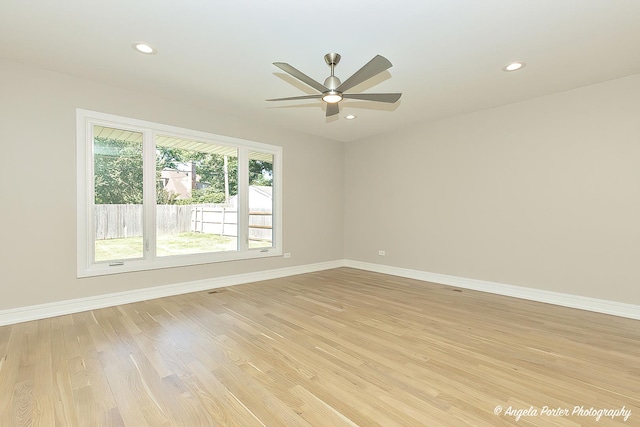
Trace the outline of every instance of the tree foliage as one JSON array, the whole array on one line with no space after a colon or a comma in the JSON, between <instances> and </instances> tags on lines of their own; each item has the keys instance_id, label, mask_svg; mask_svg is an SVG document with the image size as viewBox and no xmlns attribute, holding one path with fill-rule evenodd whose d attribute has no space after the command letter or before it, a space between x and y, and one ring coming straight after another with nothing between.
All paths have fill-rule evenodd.
<instances>
[{"instance_id":1,"label":"tree foliage","mask_svg":"<svg viewBox=\"0 0 640 427\"><path fill-rule=\"evenodd\" d=\"M272 186L273 174L273 164L271 163L259 160L251 159L249 162L249 185L266 186Z\"/></svg>"},{"instance_id":2,"label":"tree foliage","mask_svg":"<svg viewBox=\"0 0 640 427\"><path fill-rule=\"evenodd\" d=\"M143 167L142 144L103 138L96 138L94 144L94 174L95 204L143 204Z\"/></svg>"},{"instance_id":3,"label":"tree foliage","mask_svg":"<svg viewBox=\"0 0 640 427\"><path fill-rule=\"evenodd\" d=\"M191 204L214 203L214 204L225 203L226 196L224 192L217 191L212 187L208 188L202 189L197 189L192 191L191 198L178 200L177 199L176 204L182 205Z\"/></svg>"}]
</instances>

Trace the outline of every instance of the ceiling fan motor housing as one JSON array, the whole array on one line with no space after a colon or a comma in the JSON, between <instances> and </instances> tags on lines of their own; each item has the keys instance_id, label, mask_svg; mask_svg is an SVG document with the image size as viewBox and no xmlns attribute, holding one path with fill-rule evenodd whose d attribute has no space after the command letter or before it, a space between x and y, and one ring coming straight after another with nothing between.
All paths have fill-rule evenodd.
<instances>
[{"instance_id":1,"label":"ceiling fan motor housing","mask_svg":"<svg viewBox=\"0 0 640 427\"><path fill-rule=\"evenodd\" d=\"M327 77L324 82L324 86L332 91L336 89L336 88L340 86L341 82L337 77L332 75L332 76Z\"/></svg>"}]
</instances>

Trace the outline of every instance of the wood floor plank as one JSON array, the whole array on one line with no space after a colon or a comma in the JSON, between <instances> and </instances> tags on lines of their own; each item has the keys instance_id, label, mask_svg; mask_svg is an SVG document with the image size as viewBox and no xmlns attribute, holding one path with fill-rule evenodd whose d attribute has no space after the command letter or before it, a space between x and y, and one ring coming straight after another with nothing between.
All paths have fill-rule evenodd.
<instances>
[{"instance_id":1,"label":"wood floor plank","mask_svg":"<svg viewBox=\"0 0 640 427\"><path fill-rule=\"evenodd\" d=\"M53 360L51 352L51 321L48 319L44 319L37 324L36 348L34 353L38 355L35 361L34 380L34 394L36 398L35 402L36 410L33 417L33 425L46 425L51 426L55 425L55 415L54 406L52 403L53 396L48 393L53 387Z\"/></svg>"},{"instance_id":2,"label":"wood floor plank","mask_svg":"<svg viewBox=\"0 0 640 427\"><path fill-rule=\"evenodd\" d=\"M238 427L323 426L367 427L386 426L640 426L640 321L616 317L352 269L343 268L141 302L48 319L0 327L0 426L231 426ZM572 409L576 407L631 410L630 418L582 416L509 415L503 412L547 407Z\"/></svg>"},{"instance_id":3,"label":"wood floor plank","mask_svg":"<svg viewBox=\"0 0 640 427\"><path fill-rule=\"evenodd\" d=\"M14 390L18 381L18 372L20 364L20 355L22 351L22 337L26 327L25 323L15 325L2 327L3 331L2 336L9 336L4 351L0 360L2 363L0 371L0 425L14 425L15 423L13 410ZM8 335L5 331L9 331Z\"/></svg>"},{"instance_id":4,"label":"wood floor plank","mask_svg":"<svg viewBox=\"0 0 640 427\"><path fill-rule=\"evenodd\" d=\"M53 383L51 392L55 395L54 404L54 412L56 421L56 425L62 426L69 425L78 425L77 415L73 398L73 394L72 381L67 358L64 349L69 347L64 334L64 328L71 323L72 316L62 316L51 319L51 347L50 351L52 371L51 375Z\"/></svg>"}]
</instances>

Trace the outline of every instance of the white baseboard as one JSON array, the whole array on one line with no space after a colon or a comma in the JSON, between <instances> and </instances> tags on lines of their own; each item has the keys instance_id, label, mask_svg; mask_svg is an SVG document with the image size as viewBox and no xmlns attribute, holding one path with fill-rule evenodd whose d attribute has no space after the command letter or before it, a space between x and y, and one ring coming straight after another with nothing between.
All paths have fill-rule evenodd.
<instances>
[{"instance_id":1,"label":"white baseboard","mask_svg":"<svg viewBox=\"0 0 640 427\"><path fill-rule=\"evenodd\" d=\"M196 281L140 289L63 301L10 309L0 310L0 326L18 323L63 315L135 302L200 291L259 281L285 277L341 267L345 265L343 260L336 260L327 262L234 275Z\"/></svg>"},{"instance_id":2,"label":"white baseboard","mask_svg":"<svg viewBox=\"0 0 640 427\"><path fill-rule=\"evenodd\" d=\"M504 284L422 271L388 266L351 260L345 260L344 266L364 270L440 284L485 292L546 303L634 319L640 319L640 306L619 302L561 293L525 287Z\"/></svg>"},{"instance_id":3,"label":"white baseboard","mask_svg":"<svg viewBox=\"0 0 640 427\"><path fill-rule=\"evenodd\" d=\"M337 260L327 262L249 273L127 291L24 307L0 310L0 326L35 320L147 300L265 280L273 279L343 267L353 268L446 285L524 299L640 320L640 306L618 302L498 283L428 272L349 260Z\"/></svg>"}]
</instances>

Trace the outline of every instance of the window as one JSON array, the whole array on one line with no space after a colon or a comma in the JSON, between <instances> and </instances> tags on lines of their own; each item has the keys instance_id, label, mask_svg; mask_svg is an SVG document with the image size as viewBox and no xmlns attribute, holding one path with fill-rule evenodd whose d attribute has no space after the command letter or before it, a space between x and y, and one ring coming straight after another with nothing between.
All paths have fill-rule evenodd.
<instances>
[{"instance_id":1,"label":"window","mask_svg":"<svg viewBox=\"0 0 640 427\"><path fill-rule=\"evenodd\" d=\"M282 151L281 147L78 109L77 113L78 219L78 277L281 255L281 175Z\"/></svg>"}]
</instances>

